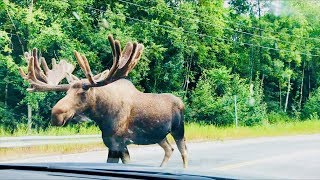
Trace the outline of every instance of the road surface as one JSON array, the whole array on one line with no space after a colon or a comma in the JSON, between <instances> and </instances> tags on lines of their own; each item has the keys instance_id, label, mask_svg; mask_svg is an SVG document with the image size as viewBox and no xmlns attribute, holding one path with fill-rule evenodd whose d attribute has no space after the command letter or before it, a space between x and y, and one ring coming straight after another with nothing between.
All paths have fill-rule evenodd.
<instances>
[{"instance_id":1,"label":"road surface","mask_svg":"<svg viewBox=\"0 0 320 180\"><path fill-rule=\"evenodd\" d=\"M278 178L311 179L320 179L320 135L301 135L299 136L262 138L258 138L239 140L232 140L209 142L188 143L189 159L189 166L188 170L194 171L213 172L221 172L235 174L241 176L247 176L265 178ZM59 155L7 161L6 163L27 163L50 162L84 162L97 163L106 162L107 150L103 151L98 151L65 155ZM135 146L129 148L131 159L131 164L154 166L159 166L164 154L163 150L158 146ZM182 161L179 152L174 145L175 150L167 166L169 168L182 168Z\"/></svg>"}]
</instances>

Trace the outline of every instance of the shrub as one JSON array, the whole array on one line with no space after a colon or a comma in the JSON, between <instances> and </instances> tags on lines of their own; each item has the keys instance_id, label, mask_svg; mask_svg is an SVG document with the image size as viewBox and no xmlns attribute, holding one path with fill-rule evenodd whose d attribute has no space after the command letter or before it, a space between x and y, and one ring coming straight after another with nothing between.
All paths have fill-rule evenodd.
<instances>
[{"instance_id":1,"label":"shrub","mask_svg":"<svg viewBox=\"0 0 320 180\"><path fill-rule=\"evenodd\" d=\"M281 123L286 122L294 121L295 119L292 118L287 115L286 113L282 112L277 112L271 111L273 112L268 113L268 122L271 124L273 124L281 122Z\"/></svg>"},{"instance_id":2,"label":"shrub","mask_svg":"<svg viewBox=\"0 0 320 180\"><path fill-rule=\"evenodd\" d=\"M313 92L308 100L305 104L302 111L302 118L305 119L309 118L313 119L320 116L320 90L319 88Z\"/></svg>"},{"instance_id":3,"label":"shrub","mask_svg":"<svg viewBox=\"0 0 320 180\"><path fill-rule=\"evenodd\" d=\"M238 75L231 74L231 70L224 67L213 69L204 72L191 96L190 110L188 112L191 119L198 122L203 122L220 126L224 126L233 124L235 120L234 105L234 95L237 95L237 107L238 120L240 125L249 126L260 124L266 116L266 107L262 100L262 92L260 87L259 89L259 82L255 83L255 88L250 91L250 85L246 84Z\"/></svg>"}]
</instances>

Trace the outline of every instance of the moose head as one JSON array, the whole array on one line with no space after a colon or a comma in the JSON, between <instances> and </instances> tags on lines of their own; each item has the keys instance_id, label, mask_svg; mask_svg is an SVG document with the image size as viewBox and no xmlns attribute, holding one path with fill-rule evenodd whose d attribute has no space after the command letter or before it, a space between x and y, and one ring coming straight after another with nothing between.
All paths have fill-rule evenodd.
<instances>
[{"instance_id":1,"label":"moose head","mask_svg":"<svg viewBox=\"0 0 320 180\"><path fill-rule=\"evenodd\" d=\"M91 71L87 58L76 51L73 52L78 62L87 79L80 79L72 74L71 74L75 68L72 64L68 63L63 59L58 65L55 59L52 60L52 69L50 70L44 58L42 56L38 61L38 56L37 49L33 49L32 54L28 53L24 53L28 63L28 74L25 74L23 70L20 67L20 73L23 78L29 80L31 87L27 90L31 92L38 91L67 91L67 95L59 101L52 109L51 124L55 126L61 126L71 119L77 114L81 114L89 108L94 109L96 105L96 100L95 89L91 87L100 87L111 83L119 79L127 77L129 72L135 67L141 56L144 46L141 44L128 42L124 49L122 51L120 42L109 35L108 39L112 49L113 59L113 64L110 70L106 70L94 76ZM58 85L60 81L65 78L68 80L69 84ZM41 70L40 63L42 67Z\"/></svg>"}]
</instances>

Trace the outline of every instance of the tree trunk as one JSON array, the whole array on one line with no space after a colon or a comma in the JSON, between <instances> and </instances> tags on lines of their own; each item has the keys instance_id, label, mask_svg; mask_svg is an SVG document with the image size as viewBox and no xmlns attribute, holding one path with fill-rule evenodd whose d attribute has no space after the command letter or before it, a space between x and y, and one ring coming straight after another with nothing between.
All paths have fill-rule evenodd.
<instances>
[{"instance_id":1,"label":"tree trunk","mask_svg":"<svg viewBox=\"0 0 320 180\"><path fill-rule=\"evenodd\" d=\"M288 104L290 90L291 86L290 82L291 78L291 74L288 78L288 86L286 98L285 107L284 112L286 112Z\"/></svg>"},{"instance_id":2,"label":"tree trunk","mask_svg":"<svg viewBox=\"0 0 320 180\"><path fill-rule=\"evenodd\" d=\"M31 132L32 122L32 108L28 102L28 134L32 133Z\"/></svg>"},{"instance_id":3,"label":"tree trunk","mask_svg":"<svg viewBox=\"0 0 320 180\"><path fill-rule=\"evenodd\" d=\"M262 74L261 83L260 85L263 90L263 84L265 76L266 75Z\"/></svg>"},{"instance_id":4,"label":"tree trunk","mask_svg":"<svg viewBox=\"0 0 320 180\"><path fill-rule=\"evenodd\" d=\"M29 7L29 13L32 14L33 10L33 3L34 5L33 0L31 0Z\"/></svg>"},{"instance_id":5,"label":"tree trunk","mask_svg":"<svg viewBox=\"0 0 320 180\"><path fill-rule=\"evenodd\" d=\"M279 108L282 109L282 96L281 98L282 95L281 86L281 82L279 79Z\"/></svg>"},{"instance_id":6,"label":"tree trunk","mask_svg":"<svg viewBox=\"0 0 320 180\"><path fill-rule=\"evenodd\" d=\"M6 84L5 87L5 106L7 106L8 96L8 84Z\"/></svg>"},{"instance_id":7,"label":"tree trunk","mask_svg":"<svg viewBox=\"0 0 320 180\"><path fill-rule=\"evenodd\" d=\"M187 95L189 83L190 76L191 66L193 56L191 56L190 61L187 61L187 64L186 73L184 85L183 87L185 91L184 97L188 96Z\"/></svg>"},{"instance_id":8,"label":"tree trunk","mask_svg":"<svg viewBox=\"0 0 320 180\"><path fill-rule=\"evenodd\" d=\"M299 109L300 111L302 107L303 92L304 77L304 64L303 67L301 80L300 91Z\"/></svg>"},{"instance_id":9,"label":"tree trunk","mask_svg":"<svg viewBox=\"0 0 320 180\"><path fill-rule=\"evenodd\" d=\"M311 83L310 70L310 65L308 68L308 96L310 99L311 89Z\"/></svg>"},{"instance_id":10,"label":"tree trunk","mask_svg":"<svg viewBox=\"0 0 320 180\"><path fill-rule=\"evenodd\" d=\"M187 74L185 78L185 93L184 97L188 96L187 95L189 82L189 78L190 66L187 71Z\"/></svg>"},{"instance_id":11,"label":"tree trunk","mask_svg":"<svg viewBox=\"0 0 320 180\"><path fill-rule=\"evenodd\" d=\"M238 122L237 109L237 95L234 95L234 104L235 118L235 126L238 127Z\"/></svg>"}]
</instances>

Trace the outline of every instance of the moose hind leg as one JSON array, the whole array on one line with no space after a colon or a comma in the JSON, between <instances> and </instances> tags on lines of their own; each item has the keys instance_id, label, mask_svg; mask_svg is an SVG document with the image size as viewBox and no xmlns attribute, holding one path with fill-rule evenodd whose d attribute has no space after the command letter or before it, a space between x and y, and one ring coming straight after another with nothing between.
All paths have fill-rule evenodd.
<instances>
[{"instance_id":1,"label":"moose hind leg","mask_svg":"<svg viewBox=\"0 0 320 180\"><path fill-rule=\"evenodd\" d=\"M176 116L173 121L172 129L171 134L173 137L181 154L181 155L183 162L183 167L186 168L188 167L188 163L187 152L186 142L184 134L184 116L182 111L178 112L180 113L176 113Z\"/></svg>"},{"instance_id":2,"label":"moose hind leg","mask_svg":"<svg viewBox=\"0 0 320 180\"><path fill-rule=\"evenodd\" d=\"M118 163L119 161L120 155L121 157L121 152L117 151L113 151L109 149L107 161L107 163Z\"/></svg>"},{"instance_id":3,"label":"moose hind leg","mask_svg":"<svg viewBox=\"0 0 320 180\"><path fill-rule=\"evenodd\" d=\"M130 155L128 150L126 146L123 151L121 153L121 157L120 157L123 164L126 164L130 162Z\"/></svg>"},{"instance_id":4,"label":"moose hind leg","mask_svg":"<svg viewBox=\"0 0 320 180\"><path fill-rule=\"evenodd\" d=\"M173 137L179 150L180 151L183 162L183 167L186 168L188 167L188 165L187 150L186 143L184 135L184 131L183 114L180 121L180 123L175 126L172 131L171 134Z\"/></svg>"},{"instance_id":5,"label":"moose hind leg","mask_svg":"<svg viewBox=\"0 0 320 180\"><path fill-rule=\"evenodd\" d=\"M178 139L174 138L178 148L181 154L181 155L183 162L183 167L186 168L188 167L187 149L185 141L185 137L184 137L180 139Z\"/></svg>"},{"instance_id":6,"label":"moose hind leg","mask_svg":"<svg viewBox=\"0 0 320 180\"><path fill-rule=\"evenodd\" d=\"M165 155L161 164L160 167L162 167L167 164L168 161L173 152L174 149L172 147L168 141L167 138L164 138L163 140L158 143L164 150L165 151Z\"/></svg>"}]
</instances>

